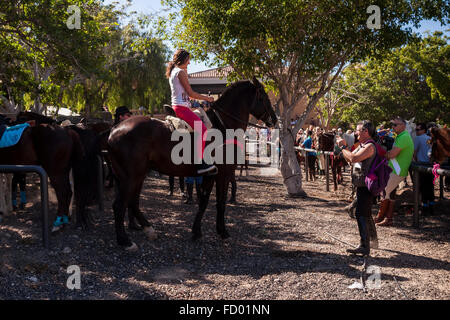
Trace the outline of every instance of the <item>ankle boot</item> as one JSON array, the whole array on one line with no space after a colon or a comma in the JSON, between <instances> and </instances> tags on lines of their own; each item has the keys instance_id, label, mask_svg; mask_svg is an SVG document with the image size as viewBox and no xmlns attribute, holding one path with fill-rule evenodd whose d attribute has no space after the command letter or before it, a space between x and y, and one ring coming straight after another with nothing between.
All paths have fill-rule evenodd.
<instances>
[{"instance_id":1,"label":"ankle boot","mask_svg":"<svg viewBox=\"0 0 450 320\"><path fill-rule=\"evenodd\" d=\"M360 254L364 256L366 256L370 255L370 242L368 230L367 225L367 217L361 216L356 217L358 225L360 236L360 246L355 249L349 249L345 250L349 253L354 254Z\"/></svg>"},{"instance_id":2,"label":"ankle boot","mask_svg":"<svg viewBox=\"0 0 450 320\"><path fill-rule=\"evenodd\" d=\"M187 184L186 183L187 196L186 200L183 202L186 204L192 204L193 202L193 184L189 184L191 183Z\"/></svg>"},{"instance_id":3,"label":"ankle boot","mask_svg":"<svg viewBox=\"0 0 450 320\"><path fill-rule=\"evenodd\" d=\"M373 249L378 249L378 240L377 233L374 221L371 215L370 217L367 217L367 228L369 236L370 242L370 248Z\"/></svg>"},{"instance_id":4,"label":"ankle boot","mask_svg":"<svg viewBox=\"0 0 450 320\"><path fill-rule=\"evenodd\" d=\"M384 218L386 211L389 205L389 199L384 199L380 204L380 208L376 218L375 219L375 223L377 223L381 222Z\"/></svg>"},{"instance_id":5,"label":"ankle boot","mask_svg":"<svg viewBox=\"0 0 450 320\"><path fill-rule=\"evenodd\" d=\"M384 220L381 222L375 224L378 226L392 226L393 222L393 213L395 205L395 200L389 200L389 205L386 211Z\"/></svg>"}]
</instances>

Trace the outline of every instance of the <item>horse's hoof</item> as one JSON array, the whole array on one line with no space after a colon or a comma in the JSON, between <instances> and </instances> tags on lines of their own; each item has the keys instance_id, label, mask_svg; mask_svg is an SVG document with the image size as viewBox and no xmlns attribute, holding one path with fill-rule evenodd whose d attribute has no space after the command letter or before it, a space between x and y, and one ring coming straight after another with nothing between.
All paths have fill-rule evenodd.
<instances>
[{"instance_id":1,"label":"horse's hoof","mask_svg":"<svg viewBox=\"0 0 450 320\"><path fill-rule=\"evenodd\" d=\"M130 246L126 247L125 246L125 251L130 252L136 252L138 250L138 246L133 242L132 243Z\"/></svg>"},{"instance_id":2,"label":"horse's hoof","mask_svg":"<svg viewBox=\"0 0 450 320\"><path fill-rule=\"evenodd\" d=\"M155 230L151 227L143 227L145 228L143 230L145 234L149 240L155 240L157 239L157 235Z\"/></svg>"}]
</instances>

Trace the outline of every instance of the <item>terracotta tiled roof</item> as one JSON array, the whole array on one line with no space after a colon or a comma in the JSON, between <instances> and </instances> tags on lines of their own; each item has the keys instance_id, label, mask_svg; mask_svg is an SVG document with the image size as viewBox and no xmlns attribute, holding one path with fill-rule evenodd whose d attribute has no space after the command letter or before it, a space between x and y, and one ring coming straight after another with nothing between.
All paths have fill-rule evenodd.
<instances>
[{"instance_id":1,"label":"terracotta tiled roof","mask_svg":"<svg viewBox=\"0 0 450 320\"><path fill-rule=\"evenodd\" d=\"M190 78L226 78L231 71L232 71L232 66L227 66L229 67L220 68L216 68L198 72L192 73L187 76Z\"/></svg>"}]
</instances>

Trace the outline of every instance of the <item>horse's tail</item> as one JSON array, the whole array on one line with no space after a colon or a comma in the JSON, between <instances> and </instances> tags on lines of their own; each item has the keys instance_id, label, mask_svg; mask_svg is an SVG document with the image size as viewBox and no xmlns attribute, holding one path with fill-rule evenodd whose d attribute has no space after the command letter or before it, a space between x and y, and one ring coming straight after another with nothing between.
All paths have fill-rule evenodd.
<instances>
[{"instance_id":1,"label":"horse's tail","mask_svg":"<svg viewBox=\"0 0 450 320\"><path fill-rule=\"evenodd\" d=\"M71 138L73 143L71 159L72 160L71 167L73 168L74 165L81 162L85 155L85 151L82 143L80 137L77 132L70 128L67 128L67 132Z\"/></svg>"},{"instance_id":2,"label":"horse's tail","mask_svg":"<svg viewBox=\"0 0 450 320\"><path fill-rule=\"evenodd\" d=\"M77 210L80 210L80 214L84 212L84 208L98 198L98 183L97 179L98 173L98 159L99 151L98 142L96 139L96 135L92 130L75 127L69 128L69 130L74 142L72 158L72 170L74 182L74 189L75 199L77 203Z\"/></svg>"}]
</instances>

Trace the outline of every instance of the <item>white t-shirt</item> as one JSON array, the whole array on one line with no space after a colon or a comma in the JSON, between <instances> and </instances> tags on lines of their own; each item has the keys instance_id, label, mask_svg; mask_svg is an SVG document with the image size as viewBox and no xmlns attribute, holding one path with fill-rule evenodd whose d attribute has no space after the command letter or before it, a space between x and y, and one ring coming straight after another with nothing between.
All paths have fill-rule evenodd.
<instances>
[{"instance_id":1,"label":"white t-shirt","mask_svg":"<svg viewBox=\"0 0 450 320\"><path fill-rule=\"evenodd\" d=\"M189 107L189 97L181 83L178 77L179 72L184 72L184 70L179 68L180 67L175 67L172 71L169 80L171 91L171 102L173 106L178 105Z\"/></svg>"}]
</instances>

